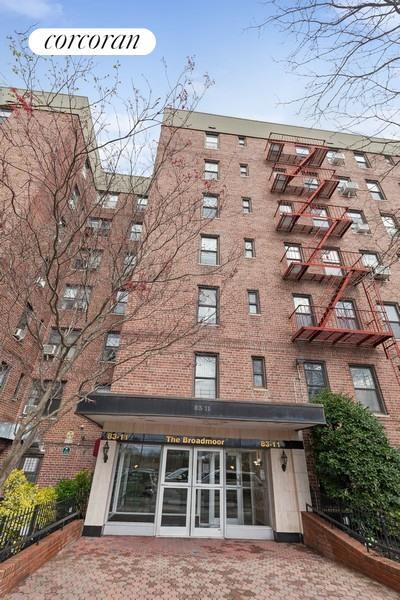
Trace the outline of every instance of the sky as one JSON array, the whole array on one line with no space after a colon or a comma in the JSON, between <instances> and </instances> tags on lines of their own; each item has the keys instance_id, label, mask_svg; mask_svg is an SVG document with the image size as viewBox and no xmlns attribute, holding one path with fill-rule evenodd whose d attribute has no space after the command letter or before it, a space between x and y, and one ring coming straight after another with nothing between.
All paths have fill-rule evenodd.
<instances>
[{"instance_id":1,"label":"sky","mask_svg":"<svg viewBox=\"0 0 400 600\"><path fill-rule=\"evenodd\" d=\"M207 112L275 122L314 125L298 114L295 106L281 103L301 94L303 81L288 73L279 61L288 51L288 42L282 34L271 30L260 32L250 26L262 22L267 10L262 2L254 0L168 0L113 0L105 2L98 0L0 0L0 85L19 84L11 72L7 36L16 31L21 32L33 27L145 27L153 31L157 40L156 49L149 56L120 57L122 82L128 94L130 80L141 87L145 76L156 94L164 95L167 86L162 60L166 61L170 79L174 80L184 65L187 56L195 56L197 75L208 73L215 83L207 92L197 109ZM109 71L115 58L98 56L96 69L101 74ZM90 96L92 90L82 85L81 94Z\"/></svg>"}]
</instances>

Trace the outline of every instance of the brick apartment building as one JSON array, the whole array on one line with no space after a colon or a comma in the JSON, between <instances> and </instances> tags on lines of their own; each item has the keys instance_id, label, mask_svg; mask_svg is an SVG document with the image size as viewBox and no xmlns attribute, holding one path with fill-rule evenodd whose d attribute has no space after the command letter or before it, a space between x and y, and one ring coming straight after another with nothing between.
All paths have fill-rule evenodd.
<instances>
[{"instance_id":1,"label":"brick apartment building","mask_svg":"<svg viewBox=\"0 0 400 600\"><path fill-rule=\"evenodd\" d=\"M387 141L340 133L205 114L167 111L160 137L160 149L167 145L173 130L183 154L180 169L199 174L195 192L202 200L199 209L206 228L193 240L184 262L197 276L182 278L180 293L190 299L181 315L182 324L200 320L206 335L195 342L182 339L167 352L149 358L133 372L129 371L130 350L123 340L138 332L129 321L122 324L120 356L127 361L116 367L111 388L92 395L92 402L81 402L74 415L61 420L43 439L44 451L38 473L38 483L56 480L84 466L96 466L84 530L87 535L122 534L265 538L291 541L301 537L300 513L311 497L303 432L325 421L322 407L309 400L323 388L349 394L370 409L384 425L394 446L400 444L398 397L399 389L398 362L400 270L393 251L397 225L398 160ZM167 193L172 179L164 173L149 192L148 205L157 204L159 193ZM234 275L226 280L211 268L239 252ZM142 333L156 331L158 324L149 320L142 324ZM96 460L92 457L93 441L102 435ZM65 444L72 450L65 455L61 452ZM11 412L3 419L13 421Z\"/></svg>"}]
</instances>

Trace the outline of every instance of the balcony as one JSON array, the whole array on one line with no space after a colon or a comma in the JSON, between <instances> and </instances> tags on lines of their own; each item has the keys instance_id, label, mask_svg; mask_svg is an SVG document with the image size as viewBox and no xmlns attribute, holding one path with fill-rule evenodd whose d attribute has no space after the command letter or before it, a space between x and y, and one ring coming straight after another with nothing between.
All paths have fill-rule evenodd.
<instances>
[{"instance_id":1,"label":"balcony","mask_svg":"<svg viewBox=\"0 0 400 600\"><path fill-rule=\"evenodd\" d=\"M292 332L292 342L322 343L326 345L348 346L368 348L373 348L383 343L388 339L393 338L393 334L388 324L384 323L377 311L337 308L314 306L306 305L298 306L293 312L290 317Z\"/></svg>"},{"instance_id":2,"label":"balcony","mask_svg":"<svg viewBox=\"0 0 400 600\"><path fill-rule=\"evenodd\" d=\"M266 148L266 161L287 165L297 166L306 161L307 166L318 168L322 165L329 148L324 145L324 140L308 138L297 136L289 136L275 133L271 133ZM300 146L308 150L308 154L296 153L296 146Z\"/></svg>"},{"instance_id":3,"label":"balcony","mask_svg":"<svg viewBox=\"0 0 400 600\"><path fill-rule=\"evenodd\" d=\"M304 167L300 169L292 167L283 169L274 166L270 179L272 183L270 190L273 193L286 194L296 196L305 196L309 197L314 194L314 198L323 199L329 199L339 184L339 180L334 178L335 170L323 169L314 170Z\"/></svg>"},{"instance_id":4,"label":"balcony","mask_svg":"<svg viewBox=\"0 0 400 600\"><path fill-rule=\"evenodd\" d=\"M342 237L352 224L352 220L347 215L347 208L332 205L326 206L310 205L304 202L294 201L289 202L279 201L277 209L274 215L276 230L283 232L294 232L304 234L324 235L329 228L334 225L330 235L336 237Z\"/></svg>"},{"instance_id":5,"label":"balcony","mask_svg":"<svg viewBox=\"0 0 400 600\"><path fill-rule=\"evenodd\" d=\"M350 277L347 285L355 285L366 274L370 271L370 268L363 265L360 253L341 251L334 249L306 247L294 244L292 245L287 245L285 252L281 260L282 268L282 277L286 280L305 280L314 281L319 283L327 281L339 280L349 274Z\"/></svg>"}]
</instances>

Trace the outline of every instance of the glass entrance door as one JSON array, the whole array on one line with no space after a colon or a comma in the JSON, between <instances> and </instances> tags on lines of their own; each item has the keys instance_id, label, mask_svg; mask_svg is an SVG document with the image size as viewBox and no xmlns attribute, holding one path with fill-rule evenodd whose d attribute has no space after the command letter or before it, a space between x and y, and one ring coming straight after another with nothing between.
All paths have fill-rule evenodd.
<instances>
[{"instance_id":1,"label":"glass entrance door","mask_svg":"<svg viewBox=\"0 0 400 600\"><path fill-rule=\"evenodd\" d=\"M161 536L188 536L221 537L223 533L223 451L216 449L207 450L199 448L165 447L162 461L157 526L157 534Z\"/></svg>"}]
</instances>

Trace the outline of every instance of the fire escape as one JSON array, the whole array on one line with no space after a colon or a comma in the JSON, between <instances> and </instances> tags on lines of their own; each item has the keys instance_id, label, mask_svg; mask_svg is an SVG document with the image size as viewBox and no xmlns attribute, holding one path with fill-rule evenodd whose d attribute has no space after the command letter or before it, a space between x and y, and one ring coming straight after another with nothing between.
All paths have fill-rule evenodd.
<instances>
[{"instance_id":1,"label":"fire escape","mask_svg":"<svg viewBox=\"0 0 400 600\"><path fill-rule=\"evenodd\" d=\"M371 268L363 264L360 254L329 247L333 240L342 238L353 222L347 217L347 208L330 204L329 200L340 182L335 176L335 170L321 168L329 149L323 140L297 137L271 133L266 149L266 161L272 165L270 192L280 194L275 215L276 231L312 235L312 241L308 247L297 243L287 243L281 262L283 279L296 281L307 280L323 284L324 305L316 306L305 295L290 316L293 342L322 343L333 346L372 348L382 345L386 355L393 366L400 386L400 347L395 339ZM353 302L346 299L346 291L353 286L361 286L369 310L360 310Z\"/></svg>"}]
</instances>

